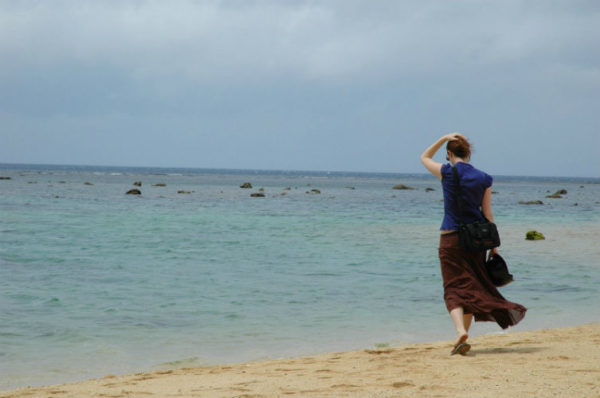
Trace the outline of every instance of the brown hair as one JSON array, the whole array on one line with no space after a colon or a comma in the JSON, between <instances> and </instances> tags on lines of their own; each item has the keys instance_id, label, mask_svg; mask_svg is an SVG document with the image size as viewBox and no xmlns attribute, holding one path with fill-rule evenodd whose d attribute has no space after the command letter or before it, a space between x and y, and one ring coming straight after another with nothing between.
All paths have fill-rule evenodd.
<instances>
[{"instance_id":1,"label":"brown hair","mask_svg":"<svg viewBox=\"0 0 600 398\"><path fill-rule=\"evenodd\" d=\"M471 144L465 139L458 136L456 140L448 141L446 148L446 150L452 152L454 156L458 157L462 159L469 160L471 155Z\"/></svg>"}]
</instances>

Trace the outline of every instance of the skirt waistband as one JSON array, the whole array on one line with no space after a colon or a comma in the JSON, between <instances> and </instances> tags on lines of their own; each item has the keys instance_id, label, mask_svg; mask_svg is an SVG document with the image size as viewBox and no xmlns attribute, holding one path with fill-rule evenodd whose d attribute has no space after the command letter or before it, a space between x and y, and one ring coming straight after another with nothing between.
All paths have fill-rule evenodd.
<instances>
[{"instance_id":1,"label":"skirt waistband","mask_svg":"<svg viewBox=\"0 0 600 398\"><path fill-rule=\"evenodd\" d=\"M442 248L451 248L458 247L459 245L459 239L458 232L456 231L454 232L440 235L440 242L439 247Z\"/></svg>"}]
</instances>

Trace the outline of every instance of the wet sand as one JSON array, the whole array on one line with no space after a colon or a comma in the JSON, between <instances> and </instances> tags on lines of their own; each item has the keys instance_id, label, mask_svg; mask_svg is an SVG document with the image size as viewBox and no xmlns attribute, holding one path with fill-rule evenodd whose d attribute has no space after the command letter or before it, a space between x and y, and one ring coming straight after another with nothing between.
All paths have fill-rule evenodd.
<instances>
[{"instance_id":1,"label":"wet sand","mask_svg":"<svg viewBox=\"0 0 600 398\"><path fill-rule=\"evenodd\" d=\"M583 325L576 327L482 336L470 339L473 349L465 356L450 356L452 341L408 345L397 347L323 354L314 356L226 365L149 372L122 376L108 375L104 378L63 385L38 388L29 388L0 392L0 397L22 398L39 397L172 397L178 398L197 397L215 398L228 397L250 398L267 397L492 397L600 397L600 323Z\"/></svg>"}]
</instances>

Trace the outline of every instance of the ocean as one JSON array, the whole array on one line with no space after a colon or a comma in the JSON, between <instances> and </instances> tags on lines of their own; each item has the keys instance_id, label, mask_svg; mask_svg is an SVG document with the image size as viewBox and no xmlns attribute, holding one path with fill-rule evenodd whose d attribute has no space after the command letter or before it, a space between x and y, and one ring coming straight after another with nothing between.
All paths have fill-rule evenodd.
<instances>
[{"instance_id":1,"label":"ocean","mask_svg":"<svg viewBox=\"0 0 600 398\"><path fill-rule=\"evenodd\" d=\"M434 177L424 174L404 174L19 165L0 164L0 203L0 389L53 384L124 373L306 355L327 352L453 339L456 334L445 308L437 251L443 209L441 185ZM516 280L501 290L505 297L529 308L526 318L511 331L560 327L600 321L600 178L495 177L492 205L502 240L501 252ZM475 323L471 335L503 332L495 323ZM545 241L525 241L525 232L535 229L545 234ZM562 198L545 197L565 188ZM394 190L395 184L404 184L414 189ZM518 203L541 199L541 206ZM142 195L125 194L136 187ZM265 197L251 197L251 193L263 193ZM248 181L253 188L239 188Z\"/></svg>"}]
</instances>

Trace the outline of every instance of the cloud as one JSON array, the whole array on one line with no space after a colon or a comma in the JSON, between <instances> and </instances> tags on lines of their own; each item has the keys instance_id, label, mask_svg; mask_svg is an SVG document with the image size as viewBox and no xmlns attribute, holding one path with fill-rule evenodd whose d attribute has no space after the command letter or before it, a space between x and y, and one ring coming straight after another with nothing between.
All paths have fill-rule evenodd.
<instances>
[{"instance_id":1,"label":"cloud","mask_svg":"<svg viewBox=\"0 0 600 398\"><path fill-rule=\"evenodd\" d=\"M306 80L383 80L412 75L433 75L530 61L584 63L597 66L598 55L585 62L578 50L599 42L594 27L598 20L598 7L592 5L579 10L564 3L518 2L488 2L470 1L454 2L380 1L367 4L361 1L292 1L200 2L191 1L153 1L110 2L106 1L70 1L3 3L1 12L0 53L16 69L23 67L52 68L68 64L105 66L125 71L133 78L142 80L159 78L180 79L198 83L259 81L287 78ZM566 50L575 54L567 61L561 56Z\"/></svg>"},{"instance_id":2,"label":"cloud","mask_svg":"<svg viewBox=\"0 0 600 398\"><path fill-rule=\"evenodd\" d=\"M597 164L597 106L600 89L600 34L600 3L595 1L552 2L546 1L411 1L379 0L374 3L356 0L130 1L40 1L0 2L0 119L5 146L0 149L0 157L11 161L82 162L130 164L124 152L110 146L119 140L130 147L144 141L146 157L140 164L150 165L160 152L162 165L254 167L273 168L317 168L357 170L352 160L364 154L363 170L421 170L408 154L396 165L398 147L407 154L419 151L440 133L457 129L496 149L490 157L505 173L520 174L524 169L517 163L508 165L503 156L509 152L525 166L532 153L544 153L545 158L574 158L578 165L540 167L524 174L588 174ZM565 130L574 138L557 148Z\"/></svg>"}]
</instances>

